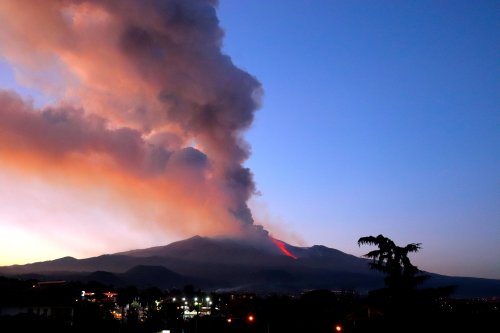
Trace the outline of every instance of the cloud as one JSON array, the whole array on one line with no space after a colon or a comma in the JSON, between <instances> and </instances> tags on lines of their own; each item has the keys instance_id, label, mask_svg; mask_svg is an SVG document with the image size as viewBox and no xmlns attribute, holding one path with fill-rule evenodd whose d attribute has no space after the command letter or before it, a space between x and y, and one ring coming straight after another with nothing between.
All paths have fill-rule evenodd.
<instances>
[{"instance_id":1,"label":"cloud","mask_svg":"<svg viewBox=\"0 0 500 333\"><path fill-rule=\"evenodd\" d=\"M252 172L242 165L249 155L249 147L242 136L252 123L261 92L261 85L254 77L238 68L221 51L223 32L219 26L215 10L216 1L200 0L141 1L125 0L104 1L80 0L24 1L7 0L0 2L0 53L13 67L22 82L37 88L57 100L55 104L37 108L13 92L0 91L0 167L12 169L72 188L76 192L103 187L110 198L108 206L109 210L129 210L136 226L149 224L161 230L211 235L224 234L242 235L267 234L255 225L247 202L255 190Z\"/></svg>"}]
</instances>

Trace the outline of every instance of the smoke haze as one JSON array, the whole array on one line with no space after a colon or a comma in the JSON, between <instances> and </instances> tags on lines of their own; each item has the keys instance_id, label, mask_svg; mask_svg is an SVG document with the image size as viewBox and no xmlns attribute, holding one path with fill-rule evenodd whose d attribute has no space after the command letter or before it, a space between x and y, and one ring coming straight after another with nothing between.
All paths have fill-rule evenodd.
<instances>
[{"instance_id":1,"label":"smoke haze","mask_svg":"<svg viewBox=\"0 0 500 333\"><path fill-rule=\"evenodd\" d=\"M0 4L0 55L14 68L18 80L41 91L57 102L38 108L31 101L12 91L0 91L0 172L11 175L11 179L35 179L60 190L57 198L69 195L88 206L88 212L79 209L72 221L62 220L54 228L80 227L91 224L93 208L115 212L116 224L134 229L148 228L154 233L250 236L266 235L265 231L255 225L247 202L256 190L251 171L242 165L251 153L241 134L252 124L261 93L261 85L254 77L236 67L228 56L221 53L223 32L219 26L215 11L216 1L204 0L129 1L57 0L48 1L28 0L2 0ZM29 225L55 223L49 211L33 217Z\"/></svg>"}]
</instances>

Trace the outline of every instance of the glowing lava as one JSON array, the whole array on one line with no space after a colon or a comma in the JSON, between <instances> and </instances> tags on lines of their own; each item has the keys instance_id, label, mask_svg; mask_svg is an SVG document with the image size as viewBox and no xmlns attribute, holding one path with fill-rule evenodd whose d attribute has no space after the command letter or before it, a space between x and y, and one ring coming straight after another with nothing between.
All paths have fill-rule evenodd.
<instances>
[{"instance_id":1,"label":"glowing lava","mask_svg":"<svg viewBox=\"0 0 500 333\"><path fill-rule=\"evenodd\" d=\"M298 259L297 257L292 254L292 253L287 250L284 243L278 240L271 237L270 238L274 244L276 244L278 247L285 255L290 257L294 259Z\"/></svg>"}]
</instances>

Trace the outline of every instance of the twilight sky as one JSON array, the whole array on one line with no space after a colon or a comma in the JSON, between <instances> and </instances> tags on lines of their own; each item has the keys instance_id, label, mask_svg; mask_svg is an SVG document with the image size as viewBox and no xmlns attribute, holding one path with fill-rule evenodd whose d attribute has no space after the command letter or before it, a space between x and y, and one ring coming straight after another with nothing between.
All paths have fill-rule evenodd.
<instances>
[{"instance_id":1,"label":"twilight sky","mask_svg":"<svg viewBox=\"0 0 500 333\"><path fill-rule=\"evenodd\" d=\"M500 130L498 56L500 49L500 4L495 1L285 1L221 0L215 13L210 0L146 1L52 1L48 2L4 0L0 4L0 248L0 265L46 260L68 255L82 257L165 244L196 234L259 237L264 233L254 224L263 225L274 236L297 245L323 244L358 256L370 250L356 247L360 236L384 234L399 244L421 242L424 249L411 257L421 269L445 274L500 278Z\"/></svg>"}]
</instances>

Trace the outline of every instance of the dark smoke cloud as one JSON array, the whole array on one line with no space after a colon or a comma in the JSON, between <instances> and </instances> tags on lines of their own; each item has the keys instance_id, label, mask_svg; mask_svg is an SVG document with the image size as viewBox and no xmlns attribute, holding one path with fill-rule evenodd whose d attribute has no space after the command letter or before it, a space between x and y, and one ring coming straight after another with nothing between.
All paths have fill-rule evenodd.
<instances>
[{"instance_id":1,"label":"dark smoke cloud","mask_svg":"<svg viewBox=\"0 0 500 333\"><path fill-rule=\"evenodd\" d=\"M195 204L216 201L228 215L214 213L207 223L217 224L216 233L225 233L224 229L238 230L244 235L266 235L265 231L255 225L247 202L256 190L251 171L242 165L251 153L241 134L252 124L261 93L261 85L254 77L234 65L229 57L221 53L223 34L216 15L216 1L204 0L98 0L54 0L41 2L37 0L3 0L0 6L0 52L18 71L24 81L45 89L57 87L58 104L38 110L11 92L0 92L0 155L11 154L15 150L56 160L67 156L95 154L104 156L113 163L113 167L139 179L170 179L178 186L201 192ZM156 184L171 192L170 182ZM41 78L40 72L50 70L52 74ZM238 228L227 228L229 224L236 224Z\"/></svg>"}]
</instances>

